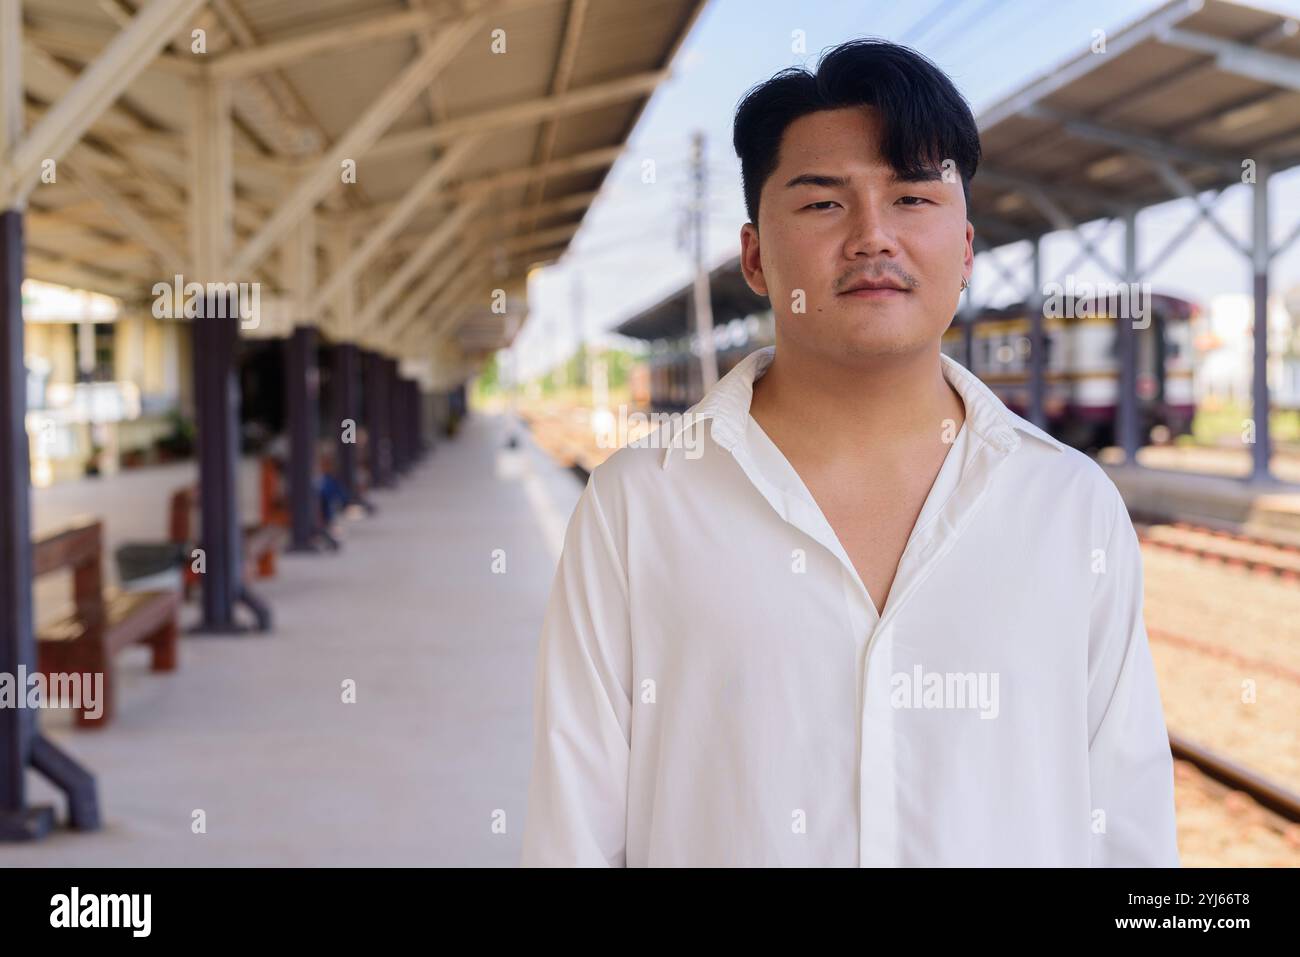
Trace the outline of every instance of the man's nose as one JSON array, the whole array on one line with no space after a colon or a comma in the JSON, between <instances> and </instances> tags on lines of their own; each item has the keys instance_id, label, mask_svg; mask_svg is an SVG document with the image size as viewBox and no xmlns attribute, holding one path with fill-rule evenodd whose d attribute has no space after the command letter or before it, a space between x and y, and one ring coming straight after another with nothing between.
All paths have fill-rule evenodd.
<instances>
[{"instance_id":1,"label":"man's nose","mask_svg":"<svg viewBox=\"0 0 1300 957\"><path fill-rule=\"evenodd\" d=\"M861 257L892 256L897 252L896 239L884 215L872 209L862 209L850 221L850 231L845 241L844 253L847 258L856 259Z\"/></svg>"}]
</instances>

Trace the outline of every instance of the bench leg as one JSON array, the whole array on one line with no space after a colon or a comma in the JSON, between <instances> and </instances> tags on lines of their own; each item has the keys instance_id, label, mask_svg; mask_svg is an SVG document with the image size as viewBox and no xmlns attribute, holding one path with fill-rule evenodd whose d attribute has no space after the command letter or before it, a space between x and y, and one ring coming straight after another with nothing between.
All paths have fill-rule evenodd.
<instances>
[{"instance_id":1,"label":"bench leg","mask_svg":"<svg viewBox=\"0 0 1300 957\"><path fill-rule=\"evenodd\" d=\"M148 637L147 642L151 649L151 670L155 672L172 671L176 670L178 663L178 627L175 617L164 626Z\"/></svg>"},{"instance_id":2,"label":"bench leg","mask_svg":"<svg viewBox=\"0 0 1300 957\"><path fill-rule=\"evenodd\" d=\"M56 675L92 675L101 672L101 700L102 710L99 718L88 717L89 709L79 709L74 712L74 726L80 729L97 729L105 725L111 716L113 675L108 654L102 642L92 633L74 640L64 641L43 641L38 643L38 670L52 680Z\"/></svg>"},{"instance_id":3,"label":"bench leg","mask_svg":"<svg viewBox=\"0 0 1300 957\"><path fill-rule=\"evenodd\" d=\"M111 658L103 641L87 640L82 638L77 671L102 674L99 718L91 717L89 709L81 709L74 713L74 725L79 729L88 729L97 730L107 726L112 716L115 698L114 691L114 677Z\"/></svg>"}]
</instances>

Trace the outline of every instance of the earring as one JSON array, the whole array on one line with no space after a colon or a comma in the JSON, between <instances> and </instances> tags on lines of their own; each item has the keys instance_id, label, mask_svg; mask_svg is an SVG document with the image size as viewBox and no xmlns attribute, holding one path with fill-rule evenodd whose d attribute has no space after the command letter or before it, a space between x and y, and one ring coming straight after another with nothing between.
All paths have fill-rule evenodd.
<instances>
[{"instance_id":1,"label":"earring","mask_svg":"<svg viewBox=\"0 0 1300 957\"><path fill-rule=\"evenodd\" d=\"M963 277L961 284L961 290L965 290L969 287L969 282L967 278Z\"/></svg>"}]
</instances>

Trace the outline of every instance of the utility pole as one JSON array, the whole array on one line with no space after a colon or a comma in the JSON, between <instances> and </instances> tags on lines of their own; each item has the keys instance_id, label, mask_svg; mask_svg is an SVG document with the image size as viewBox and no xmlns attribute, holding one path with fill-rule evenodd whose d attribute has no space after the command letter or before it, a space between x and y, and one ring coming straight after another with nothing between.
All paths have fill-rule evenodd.
<instances>
[{"instance_id":1,"label":"utility pole","mask_svg":"<svg viewBox=\"0 0 1300 957\"><path fill-rule=\"evenodd\" d=\"M553 331L553 341L555 349L555 359L552 368L552 379L557 394L563 391L568 385L567 366L564 343L560 340L563 327L563 319L557 315L550 324Z\"/></svg>"},{"instance_id":2,"label":"utility pole","mask_svg":"<svg viewBox=\"0 0 1300 957\"><path fill-rule=\"evenodd\" d=\"M692 138L692 170L695 187L691 221L694 234L695 279L693 293L693 310L696 333L700 342L700 359L703 391L708 392L718 381L718 371L713 334L713 320L709 277L705 263L705 252L707 180L707 167L705 159L705 138L702 131L696 131Z\"/></svg>"},{"instance_id":3,"label":"utility pole","mask_svg":"<svg viewBox=\"0 0 1300 957\"><path fill-rule=\"evenodd\" d=\"M584 299L580 272L575 268L572 273L571 286L571 313L572 331L575 343L575 385L584 386L590 384L590 372L586 362L578 361L580 350L586 358L585 340L586 334L584 315Z\"/></svg>"}]
</instances>

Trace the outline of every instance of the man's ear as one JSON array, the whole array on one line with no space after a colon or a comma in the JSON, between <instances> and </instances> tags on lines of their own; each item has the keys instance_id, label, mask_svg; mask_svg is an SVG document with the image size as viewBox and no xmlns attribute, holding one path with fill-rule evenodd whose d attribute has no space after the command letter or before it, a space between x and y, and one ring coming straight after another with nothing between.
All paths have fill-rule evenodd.
<instances>
[{"instance_id":1,"label":"man's ear","mask_svg":"<svg viewBox=\"0 0 1300 957\"><path fill-rule=\"evenodd\" d=\"M973 224L968 221L966 225L964 259L963 277L970 281L973 271L974 256L973 245L974 229Z\"/></svg>"},{"instance_id":2,"label":"man's ear","mask_svg":"<svg viewBox=\"0 0 1300 957\"><path fill-rule=\"evenodd\" d=\"M753 223L746 222L742 227L740 235L741 245L740 263L745 281L754 293L761 296L767 296L768 292L762 269L758 229Z\"/></svg>"}]
</instances>

